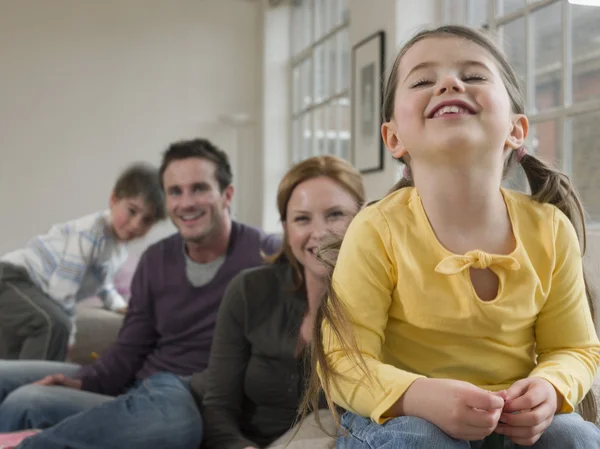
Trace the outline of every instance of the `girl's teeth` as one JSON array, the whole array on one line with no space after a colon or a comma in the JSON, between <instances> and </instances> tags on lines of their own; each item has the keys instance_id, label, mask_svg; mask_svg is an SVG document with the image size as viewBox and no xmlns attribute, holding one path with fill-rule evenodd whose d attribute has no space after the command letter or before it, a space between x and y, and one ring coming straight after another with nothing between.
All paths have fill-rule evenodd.
<instances>
[{"instance_id":1,"label":"girl's teeth","mask_svg":"<svg viewBox=\"0 0 600 449\"><path fill-rule=\"evenodd\" d=\"M453 113L458 114L456 113L466 114L470 112L466 109L458 106L453 105L451 106L445 106L441 108L436 112L434 116L439 116L443 115L447 113Z\"/></svg>"}]
</instances>

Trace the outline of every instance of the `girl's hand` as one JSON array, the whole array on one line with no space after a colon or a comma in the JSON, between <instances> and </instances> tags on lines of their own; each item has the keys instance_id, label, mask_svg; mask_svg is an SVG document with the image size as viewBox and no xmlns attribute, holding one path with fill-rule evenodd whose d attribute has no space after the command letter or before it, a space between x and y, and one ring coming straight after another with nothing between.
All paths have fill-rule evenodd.
<instances>
[{"instance_id":1,"label":"girl's hand","mask_svg":"<svg viewBox=\"0 0 600 449\"><path fill-rule=\"evenodd\" d=\"M403 414L407 416L416 416L424 419L434 424L453 438L470 441L483 439L492 433L497 426L505 403L505 392L493 393L486 391L466 382L446 379L417 379L403 395Z\"/></svg>"},{"instance_id":2,"label":"girl's hand","mask_svg":"<svg viewBox=\"0 0 600 449\"><path fill-rule=\"evenodd\" d=\"M537 442L543 433L550 425L555 414L562 407L562 398L551 383L542 378L532 377L517 381L508 389L506 403L500 419L500 423L495 432L505 435L517 445L530 446Z\"/></svg>"}]
</instances>

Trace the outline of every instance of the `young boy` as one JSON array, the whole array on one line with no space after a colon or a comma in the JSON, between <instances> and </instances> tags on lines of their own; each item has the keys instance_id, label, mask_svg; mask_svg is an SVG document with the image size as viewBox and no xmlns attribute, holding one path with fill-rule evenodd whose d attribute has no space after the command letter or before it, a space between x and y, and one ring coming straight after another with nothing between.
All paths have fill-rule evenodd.
<instances>
[{"instance_id":1,"label":"young boy","mask_svg":"<svg viewBox=\"0 0 600 449\"><path fill-rule=\"evenodd\" d=\"M144 236L155 223L165 217L164 202L158 171L153 167L143 164L135 164L126 169L118 179L111 194L109 210L89 215L66 223L54 225L47 234L38 236L29 241L25 248L7 254L0 258L0 321L1 339L10 359L27 359L63 361L67 355L68 347L74 343L75 333L75 304L78 300L98 294L107 309L122 313L126 311L126 303L112 284L113 277L127 257L126 242Z\"/></svg>"}]
</instances>

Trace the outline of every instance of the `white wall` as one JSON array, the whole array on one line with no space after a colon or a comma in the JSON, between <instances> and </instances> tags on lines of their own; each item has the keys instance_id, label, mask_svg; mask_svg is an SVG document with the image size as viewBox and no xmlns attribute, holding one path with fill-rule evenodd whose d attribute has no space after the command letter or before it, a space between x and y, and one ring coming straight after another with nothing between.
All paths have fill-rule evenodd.
<instances>
[{"instance_id":1,"label":"white wall","mask_svg":"<svg viewBox=\"0 0 600 449\"><path fill-rule=\"evenodd\" d=\"M121 169L135 159L159 163L161 153L172 140L195 136L211 137L226 150L235 153L235 136L232 126L217 122L220 116L242 112L257 120L261 110L261 83L262 21L260 3L238 0L51 0L0 1L0 124L0 207L1 213L0 253L22 246L30 236L44 231L52 224L103 208L107 205L111 185ZM241 131L236 165L248 173L262 164L256 156L259 126L252 123ZM238 186L237 215L249 223L261 224L262 210L249 200L260 194L260 186ZM172 229L166 226L159 234Z\"/></svg>"},{"instance_id":2,"label":"white wall","mask_svg":"<svg viewBox=\"0 0 600 449\"><path fill-rule=\"evenodd\" d=\"M385 46L386 54L385 69L387 74L391 68L399 46L409 37L421 27L438 23L442 13L440 0L421 0L417 2L413 0L377 0L376 4L370 0L350 0L350 29L349 34L352 47L367 37L381 30L385 31L386 35ZM386 152L383 171L365 174L364 178L368 199L375 199L384 195L395 182L398 169L398 163Z\"/></svg>"}]
</instances>

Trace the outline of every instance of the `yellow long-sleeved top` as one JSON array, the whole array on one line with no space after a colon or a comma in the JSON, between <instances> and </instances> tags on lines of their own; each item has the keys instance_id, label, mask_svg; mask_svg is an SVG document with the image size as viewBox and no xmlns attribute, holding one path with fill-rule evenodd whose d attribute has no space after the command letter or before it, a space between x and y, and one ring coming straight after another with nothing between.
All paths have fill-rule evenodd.
<instances>
[{"instance_id":1,"label":"yellow long-sleeved top","mask_svg":"<svg viewBox=\"0 0 600 449\"><path fill-rule=\"evenodd\" d=\"M323 324L323 340L327 357L335 370L343 374L332 394L338 405L380 423L386 421L382 416L402 395L415 379L422 377L456 379L493 391L505 389L519 379L535 376L549 380L564 398L562 412L571 412L591 387L600 359L600 344L594 328L585 293L581 252L575 229L565 215L554 206L536 202L524 194L502 189L517 243L511 255L493 255L473 250L463 256L451 253L441 245L429 223L416 189L404 188L360 212L352 222L344 238L333 277L333 287L348 311L351 328L371 376L370 382L351 356L344 352L327 322ZM499 278L499 290L495 300L484 302L477 297L470 279L470 267L491 269Z\"/></svg>"}]
</instances>

